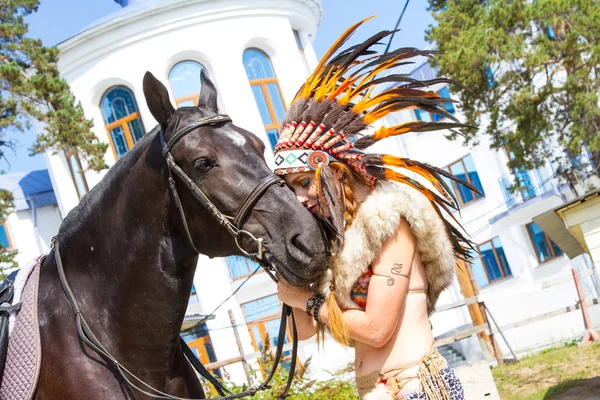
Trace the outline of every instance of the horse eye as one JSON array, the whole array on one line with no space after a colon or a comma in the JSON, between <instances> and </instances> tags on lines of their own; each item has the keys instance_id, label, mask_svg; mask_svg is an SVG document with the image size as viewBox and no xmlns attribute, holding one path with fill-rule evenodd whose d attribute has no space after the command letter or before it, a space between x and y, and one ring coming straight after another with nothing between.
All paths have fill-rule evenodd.
<instances>
[{"instance_id":1,"label":"horse eye","mask_svg":"<svg viewBox=\"0 0 600 400\"><path fill-rule=\"evenodd\" d=\"M212 169L214 165L213 161L207 158L201 157L203 158L200 158L194 162L194 167L200 171L201 172L205 173Z\"/></svg>"}]
</instances>

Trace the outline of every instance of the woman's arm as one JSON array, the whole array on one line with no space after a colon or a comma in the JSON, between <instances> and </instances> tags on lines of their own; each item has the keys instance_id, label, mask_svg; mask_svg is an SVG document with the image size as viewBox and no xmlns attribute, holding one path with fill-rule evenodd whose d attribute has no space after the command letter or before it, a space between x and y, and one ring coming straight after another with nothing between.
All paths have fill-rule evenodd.
<instances>
[{"instance_id":1,"label":"woman's arm","mask_svg":"<svg viewBox=\"0 0 600 400\"><path fill-rule=\"evenodd\" d=\"M348 310L343 312L343 318L351 338L374 347L380 347L387 343L396 329L409 286L409 281L415 249L415 239L407 222L402 220L397 234L385 242L379 259L372 264L373 275L369 284L366 310ZM283 302L299 309L304 306L311 294L306 290L292 287L286 284L280 286L280 297ZM316 326L302 309L302 313L296 311L299 335L305 338L310 337L316 332ZM325 324L329 323L327 301L321 306L320 318ZM298 318L303 313L302 319Z\"/></svg>"},{"instance_id":2,"label":"woman's arm","mask_svg":"<svg viewBox=\"0 0 600 400\"><path fill-rule=\"evenodd\" d=\"M379 259L372 264L373 275L370 281L368 289L367 304L365 311L357 310L348 310L343 312L343 319L349 331L350 337L358 341L374 347L381 347L388 342L396 329L409 288L409 283L415 249L415 239L407 222L402 220L397 234L385 242ZM324 306L321 310L320 317L323 322L328 323L328 308Z\"/></svg>"},{"instance_id":3,"label":"woman's arm","mask_svg":"<svg viewBox=\"0 0 600 400\"><path fill-rule=\"evenodd\" d=\"M284 303L292 306L296 324L299 340L307 340L316 334L316 323L313 318L305 312L305 306L312 294L307 289L294 287L288 284L287 282L280 278L278 282L278 292L280 300ZM288 326L291 332L292 326L291 317L288 317Z\"/></svg>"}]
</instances>

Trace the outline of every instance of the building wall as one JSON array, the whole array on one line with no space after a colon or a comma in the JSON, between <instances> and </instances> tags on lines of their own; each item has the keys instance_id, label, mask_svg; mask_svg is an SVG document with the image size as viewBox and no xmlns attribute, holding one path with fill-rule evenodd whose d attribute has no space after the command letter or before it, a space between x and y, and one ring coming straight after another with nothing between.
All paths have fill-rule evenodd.
<instances>
[{"instance_id":1,"label":"building wall","mask_svg":"<svg viewBox=\"0 0 600 400\"><path fill-rule=\"evenodd\" d=\"M13 247L18 253L15 259L20 266L24 265L49 251L52 237L56 234L61 223L61 218L58 207L54 206L46 206L37 209L37 229L34 225L32 212L31 209L14 212L9 215L6 222Z\"/></svg>"}]
</instances>

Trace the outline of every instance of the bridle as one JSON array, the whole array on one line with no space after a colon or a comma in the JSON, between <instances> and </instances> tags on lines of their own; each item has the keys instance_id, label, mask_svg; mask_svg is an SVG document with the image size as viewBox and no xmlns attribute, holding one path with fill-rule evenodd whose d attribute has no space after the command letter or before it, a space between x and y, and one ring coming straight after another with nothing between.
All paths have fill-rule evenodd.
<instances>
[{"instance_id":1,"label":"bridle","mask_svg":"<svg viewBox=\"0 0 600 400\"><path fill-rule=\"evenodd\" d=\"M276 269L266 258L267 251L262 238L256 238L251 232L241 229L256 203L272 185L284 186L285 182L274 174L264 177L245 199L233 218L222 213L217 208L185 172L177 164L171 154L171 149L187 134L202 126L212 126L232 121L228 115L218 114L217 115L201 119L185 126L166 140L162 128L159 133L163 155L167 163L169 174L169 186L180 215L187 239L191 247L200 254L193 242L173 174L182 181L197 201L205 207L218 222L232 235L239 250L247 257L259 263L273 280L277 282L275 275ZM298 340L295 318L291 307L283 303L278 340L274 362L271 371L263 384L240 393L235 394L227 389L206 369L180 336L180 343L185 356L196 371L209 381L221 396L214 400L226 400L243 398L271 388L270 383L282 358L284 343L287 335L286 326L287 317L291 317L292 325L292 353L288 379L285 389L278 399L288 398L296 366ZM66 279L61 257L58 239L54 237L52 242L60 283L75 314L78 336L89 346L113 365L120 375L131 387L152 398L179 400L193 400L170 395L152 387L123 366L98 340L91 330L85 319ZM253 254L243 248L241 240L245 235L256 244L257 250ZM145 387L143 390L138 385Z\"/></svg>"},{"instance_id":2,"label":"bridle","mask_svg":"<svg viewBox=\"0 0 600 400\"><path fill-rule=\"evenodd\" d=\"M202 191L174 160L171 154L171 149L184 137L189 133L202 126L213 126L232 121L228 115L218 114L211 117L204 118L187 125L166 140L162 128L159 134L163 155L166 159L169 173L169 186L180 214L184 230L189 244L196 252L200 253L194 244L188 226L187 221L177 189L173 174L181 180L197 201L205 207L216 221L226 229L229 234L233 237L238 248L245 256L261 263L261 264L276 283L277 279L272 272L276 272L275 265L264 263L265 248L263 238L257 238L250 232L242 229L243 225L255 204L267 191L273 185L285 186L285 181L273 173L262 179L246 198L237 211L234 218L221 213ZM253 253L247 251L242 247L241 239L245 236L256 244L257 250Z\"/></svg>"}]
</instances>

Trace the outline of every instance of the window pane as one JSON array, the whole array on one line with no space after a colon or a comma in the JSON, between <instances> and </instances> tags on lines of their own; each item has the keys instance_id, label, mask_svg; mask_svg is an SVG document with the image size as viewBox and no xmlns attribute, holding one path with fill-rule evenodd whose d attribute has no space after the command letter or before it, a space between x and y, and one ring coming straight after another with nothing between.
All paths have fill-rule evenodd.
<instances>
[{"instance_id":1,"label":"window pane","mask_svg":"<svg viewBox=\"0 0 600 400\"><path fill-rule=\"evenodd\" d=\"M268 138L272 148L274 150L277 143L279 137L279 133L277 129L271 129L266 131L267 133Z\"/></svg>"},{"instance_id":2,"label":"window pane","mask_svg":"<svg viewBox=\"0 0 600 400\"><path fill-rule=\"evenodd\" d=\"M117 155L117 159L121 158L127 151L127 146L122 127L118 126L110 131L110 135Z\"/></svg>"},{"instance_id":3,"label":"window pane","mask_svg":"<svg viewBox=\"0 0 600 400\"><path fill-rule=\"evenodd\" d=\"M134 144L142 138L144 134L143 128L141 122L140 118L136 118L136 119L129 122L128 124L130 132L132 136L132 140Z\"/></svg>"},{"instance_id":4,"label":"window pane","mask_svg":"<svg viewBox=\"0 0 600 400\"><path fill-rule=\"evenodd\" d=\"M471 268L473 273L474 278L478 287L482 287L488 285L489 283L481 258L476 258L478 259L473 260L471 264ZM471 251L471 255L474 257L479 257L479 254L475 253L476 252Z\"/></svg>"},{"instance_id":5,"label":"window pane","mask_svg":"<svg viewBox=\"0 0 600 400\"><path fill-rule=\"evenodd\" d=\"M483 188L479 177L476 169L474 163L472 156L468 154L463 160L465 166L468 174L470 183L472 184L483 193ZM465 188L465 190L469 191L473 196L477 198L483 197L475 193L470 190Z\"/></svg>"},{"instance_id":6,"label":"window pane","mask_svg":"<svg viewBox=\"0 0 600 400\"><path fill-rule=\"evenodd\" d=\"M10 248L10 242L8 238L7 228L6 225L2 224L1 226L0 224L1 229L0 230L0 244L2 248L6 249Z\"/></svg>"},{"instance_id":7,"label":"window pane","mask_svg":"<svg viewBox=\"0 0 600 400\"><path fill-rule=\"evenodd\" d=\"M492 244L488 242L478 247L484 264L488 273L490 281L493 281L502 277L501 271L493 251Z\"/></svg>"},{"instance_id":8,"label":"window pane","mask_svg":"<svg viewBox=\"0 0 600 400\"><path fill-rule=\"evenodd\" d=\"M244 51L243 58L244 66L249 80L252 80L268 78L274 78L275 76L269 57L263 51L253 48Z\"/></svg>"},{"instance_id":9,"label":"window pane","mask_svg":"<svg viewBox=\"0 0 600 400\"><path fill-rule=\"evenodd\" d=\"M551 240L550 241L552 245L552 248L554 252L555 257L557 257L563 255L563 251Z\"/></svg>"},{"instance_id":10,"label":"window pane","mask_svg":"<svg viewBox=\"0 0 600 400\"><path fill-rule=\"evenodd\" d=\"M267 101L262 90L261 85L253 85L252 88L256 103L258 108L264 125L269 125L274 123L271 117L268 106Z\"/></svg>"},{"instance_id":11,"label":"window pane","mask_svg":"<svg viewBox=\"0 0 600 400\"><path fill-rule=\"evenodd\" d=\"M464 204L468 203L474 200L475 198L471 190L464 186L458 183L454 183L457 190L457 196L460 197L461 202ZM460 161L450 166L450 172L459 179L464 181L469 182L463 163Z\"/></svg>"},{"instance_id":12,"label":"window pane","mask_svg":"<svg viewBox=\"0 0 600 400\"><path fill-rule=\"evenodd\" d=\"M229 271L230 275L233 280L238 279L244 276L251 274L259 265L253 261L245 257L241 256L231 256L225 258Z\"/></svg>"},{"instance_id":13,"label":"window pane","mask_svg":"<svg viewBox=\"0 0 600 400\"><path fill-rule=\"evenodd\" d=\"M285 110L282 98L277 83L271 83L266 85L272 107L275 113L278 122L283 120L285 114Z\"/></svg>"},{"instance_id":14,"label":"window pane","mask_svg":"<svg viewBox=\"0 0 600 400\"><path fill-rule=\"evenodd\" d=\"M200 93L201 87L200 74L203 67L202 65L194 61L184 61L175 65L171 70L169 76L169 81L174 98L177 99L183 97ZM188 106L187 101L184 104L179 102L179 106ZM193 101L191 101L191 106L194 106Z\"/></svg>"},{"instance_id":15,"label":"window pane","mask_svg":"<svg viewBox=\"0 0 600 400\"><path fill-rule=\"evenodd\" d=\"M416 109L414 110L415 112L416 118L421 121L430 122L431 122L431 116L428 112L421 110Z\"/></svg>"},{"instance_id":16,"label":"window pane","mask_svg":"<svg viewBox=\"0 0 600 400\"><path fill-rule=\"evenodd\" d=\"M508 276L512 275L512 273L509 266L501 241L499 237L495 237L492 242L501 265L502 270L504 274L504 276Z\"/></svg>"},{"instance_id":17,"label":"window pane","mask_svg":"<svg viewBox=\"0 0 600 400\"><path fill-rule=\"evenodd\" d=\"M535 189L534 185L533 185L529 171L523 167L515 170L520 190L519 190L524 200L532 198L536 196Z\"/></svg>"},{"instance_id":18,"label":"window pane","mask_svg":"<svg viewBox=\"0 0 600 400\"><path fill-rule=\"evenodd\" d=\"M543 262L553 257L548 246L544 232L534 223L528 225L528 229L531 235L536 252L541 262Z\"/></svg>"},{"instance_id":19,"label":"window pane","mask_svg":"<svg viewBox=\"0 0 600 400\"><path fill-rule=\"evenodd\" d=\"M132 92L128 89L122 86L118 86L109 90L104 96L101 101L101 108L104 118L106 124L114 122L129 115L138 111Z\"/></svg>"},{"instance_id":20,"label":"window pane","mask_svg":"<svg viewBox=\"0 0 600 400\"><path fill-rule=\"evenodd\" d=\"M562 252L554 242L550 240L540 227L534 223L530 223L527 227L532 239L534 247L541 263L558 256L562 255ZM553 249L550 249L549 242L551 243Z\"/></svg>"},{"instance_id":21,"label":"window pane","mask_svg":"<svg viewBox=\"0 0 600 400\"><path fill-rule=\"evenodd\" d=\"M255 300L241 305L246 321L246 322L250 322L255 321L267 316L277 314L279 313L280 303L277 295L272 295L267 297Z\"/></svg>"}]
</instances>

